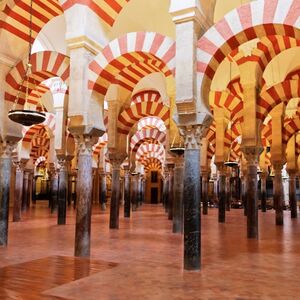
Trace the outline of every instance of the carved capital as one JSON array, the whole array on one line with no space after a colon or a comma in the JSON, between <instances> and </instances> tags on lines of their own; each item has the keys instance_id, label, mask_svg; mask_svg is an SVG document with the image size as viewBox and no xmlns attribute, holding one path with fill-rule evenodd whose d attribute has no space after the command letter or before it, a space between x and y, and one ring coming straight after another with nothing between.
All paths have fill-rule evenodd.
<instances>
[{"instance_id":1,"label":"carved capital","mask_svg":"<svg viewBox=\"0 0 300 300\"><path fill-rule=\"evenodd\" d=\"M92 150L93 145L97 143L97 137L93 137L88 135L81 135L75 137L78 147L78 155L92 155L93 149Z\"/></svg>"},{"instance_id":2,"label":"carved capital","mask_svg":"<svg viewBox=\"0 0 300 300\"><path fill-rule=\"evenodd\" d=\"M180 133L184 138L185 149L200 149L200 144L202 136L203 137L206 127L202 125L192 125L188 126L180 127Z\"/></svg>"},{"instance_id":3,"label":"carved capital","mask_svg":"<svg viewBox=\"0 0 300 300\"><path fill-rule=\"evenodd\" d=\"M242 147L242 150L248 165L258 165L259 157L260 154L262 150L262 148L258 147Z\"/></svg>"},{"instance_id":4,"label":"carved capital","mask_svg":"<svg viewBox=\"0 0 300 300\"><path fill-rule=\"evenodd\" d=\"M15 147L16 147L16 143L15 142L7 141L2 141L0 144L0 154L1 158L10 158Z\"/></svg>"}]
</instances>

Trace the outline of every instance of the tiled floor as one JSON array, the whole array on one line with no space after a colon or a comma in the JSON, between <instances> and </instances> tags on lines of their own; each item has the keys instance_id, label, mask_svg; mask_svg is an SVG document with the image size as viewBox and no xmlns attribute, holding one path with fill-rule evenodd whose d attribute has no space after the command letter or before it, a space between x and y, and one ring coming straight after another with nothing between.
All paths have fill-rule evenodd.
<instances>
[{"instance_id":1,"label":"tiled floor","mask_svg":"<svg viewBox=\"0 0 300 300\"><path fill-rule=\"evenodd\" d=\"M68 210L67 226L56 226L56 217L49 214L45 203L40 203L23 217L22 223L9 223L9 247L0 249L0 299L62 299L99 300L182 299L300 299L300 220L290 220L289 212L285 212L285 227L275 227L274 222L274 213L269 211L265 214L260 214L260 237L258 241L246 239L246 226L242 210L233 210L228 213L226 224L217 224L217 209L211 209L208 216L202 218L203 229L202 242L202 272L186 272L182 270L182 236L170 233L172 226L161 206L145 205L132 215L131 220L125 220L121 214L119 230L108 230L108 212L103 213L95 206L93 210L92 227L92 243L91 260L86 259L76 260L72 258L73 254L75 214L72 209Z\"/></svg>"}]
</instances>

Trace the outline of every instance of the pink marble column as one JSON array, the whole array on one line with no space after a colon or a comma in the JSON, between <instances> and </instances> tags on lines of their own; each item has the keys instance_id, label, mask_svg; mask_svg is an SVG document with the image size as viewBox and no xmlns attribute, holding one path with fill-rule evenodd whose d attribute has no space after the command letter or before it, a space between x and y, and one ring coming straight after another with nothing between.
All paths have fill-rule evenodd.
<instances>
[{"instance_id":1,"label":"pink marble column","mask_svg":"<svg viewBox=\"0 0 300 300\"><path fill-rule=\"evenodd\" d=\"M168 164L169 176L169 183L168 200L168 219L171 220L173 219L173 209L174 191L174 164Z\"/></svg>"},{"instance_id":2,"label":"pink marble column","mask_svg":"<svg viewBox=\"0 0 300 300\"><path fill-rule=\"evenodd\" d=\"M125 167L124 170L125 168L124 189L124 217L126 218L130 218L131 198L130 200L130 172L129 167Z\"/></svg>"},{"instance_id":3,"label":"pink marble column","mask_svg":"<svg viewBox=\"0 0 300 300\"><path fill-rule=\"evenodd\" d=\"M90 243L91 221L91 213L92 191L92 150L93 142L91 137L87 136L82 136L78 142L79 147L78 160L78 170L77 187L78 193L77 204L76 217L75 240L75 256L86 257L90 256Z\"/></svg>"},{"instance_id":4,"label":"pink marble column","mask_svg":"<svg viewBox=\"0 0 300 300\"><path fill-rule=\"evenodd\" d=\"M25 169L23 173L23 183L22 200L22 211L27 211L28 208L29 210L28 199L28 190L29 174L28 170Z\"/></svg>"}]
</instances>

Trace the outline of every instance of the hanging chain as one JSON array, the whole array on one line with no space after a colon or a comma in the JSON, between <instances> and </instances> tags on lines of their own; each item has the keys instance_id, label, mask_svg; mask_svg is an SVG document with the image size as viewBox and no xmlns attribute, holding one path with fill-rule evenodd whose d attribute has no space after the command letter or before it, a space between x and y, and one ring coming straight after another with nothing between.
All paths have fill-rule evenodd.
<instances>
[{"instance_id":1,"label":"hanging chain","mask_svg":"<svg viewBox=\"0 0 300 300\"><path fill-rule=\"evenodd\" d=\"M31 59L32 43L31 44L32 36L32 25L33 5L33 0L30 0L29 19L29 38L28 55L25 73L25 76L23 77L18 89L18 91L13 105L12 110L15 110L18 104L22 88L23 88L25 80L26 80L25 100L25 104L27 102L29 91L29 75L31 71L32 64L30 63Z\"/></svg>"}]
</instances>

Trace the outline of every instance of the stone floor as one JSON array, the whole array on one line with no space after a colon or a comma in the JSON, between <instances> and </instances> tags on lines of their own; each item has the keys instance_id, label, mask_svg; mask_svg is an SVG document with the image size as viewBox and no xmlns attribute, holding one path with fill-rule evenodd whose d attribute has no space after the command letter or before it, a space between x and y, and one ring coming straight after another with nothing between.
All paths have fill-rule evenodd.
<instances>
[{"instance_id":1,"label":"stone floor","mask_svg":"<svg viewBox=\"0 0 300 300\"><path fill-rule=\"evenodd\" d=\"M300 299L300 220L291 220L288 211L285 212L285 227L274 226L275 217L272 211L259 215L260 231L259 240L247 240L245 218L241 209L231 210L227 215L227 224L217 224L217 209L209 209L209 215L203 217L203 226L202 245L203 252L201 272L186 272L182 270L182 235L171 234L171 224L160 205L145 205L132 215L130 221L120 217L120 230L108 230L108 212L101 212L97 207L93 207L92 230L92 244L91 259L73 259L74 229L75 215L73 209L68 209L67 225L57 227L55 215L50 215L45 202L40 202L22 217L21 223L9 223L9 247L0 249L0 299L54 299L103 300L178 299Z\"/></svg>"}]
</instances>

